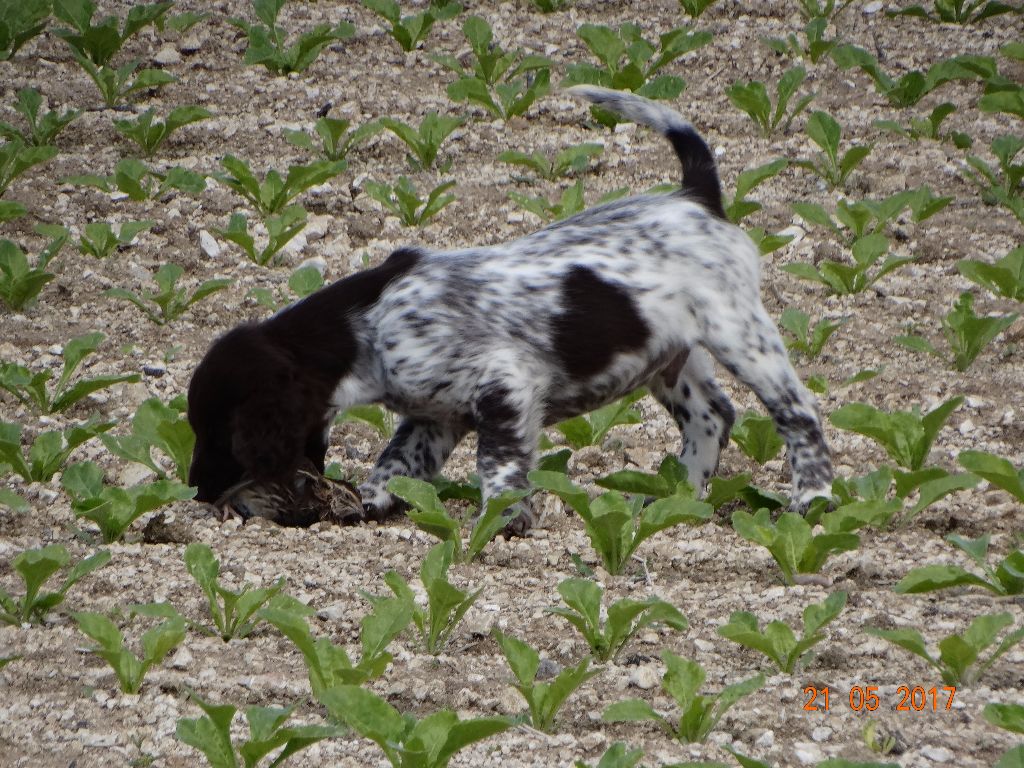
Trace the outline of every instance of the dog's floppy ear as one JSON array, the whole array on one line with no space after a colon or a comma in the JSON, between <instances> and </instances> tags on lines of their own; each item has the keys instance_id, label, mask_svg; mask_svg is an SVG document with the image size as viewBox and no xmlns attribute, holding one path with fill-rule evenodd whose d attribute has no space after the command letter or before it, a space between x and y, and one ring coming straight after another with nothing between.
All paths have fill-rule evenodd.
<instances>
[{"instance_id":1,"label":"dog's floppy ear","mask_svg":"<svg viewBox=\"0 0 1024 768\"><path fill-rule=\"evenodd\" d=\"M303 387L299 386L295 365L279 353L272 351L267 357L246 399L237 405L234 411L232 427L232 453L249 477L261 480L285 477L297 466L302 456L306 437L305 427L308 417Z\"/></svg>"}]
</instances>

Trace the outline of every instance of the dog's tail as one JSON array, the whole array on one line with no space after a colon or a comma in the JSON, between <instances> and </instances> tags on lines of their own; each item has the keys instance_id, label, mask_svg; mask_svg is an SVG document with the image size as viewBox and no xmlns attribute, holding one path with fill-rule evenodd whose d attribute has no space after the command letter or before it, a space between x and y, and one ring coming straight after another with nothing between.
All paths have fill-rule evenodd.
<instances>
[{"instance_id":1,"label":"dog's tail","mask_svg":"<svg viewBox=\"0 0 1024 768\"><path fill-rule=\"evenodd\" d=\"M649 126L665 136L671 143L681 163L683 171L682 190L687 196L702 204L708 211L723 219L727 219L722 204L721 187L714 158L708 146L693 126L672 109L643 97L627 92L589 85L577 85L567 89L570 94L589 101L635 122Z\"/></svg>"}]
</instances>

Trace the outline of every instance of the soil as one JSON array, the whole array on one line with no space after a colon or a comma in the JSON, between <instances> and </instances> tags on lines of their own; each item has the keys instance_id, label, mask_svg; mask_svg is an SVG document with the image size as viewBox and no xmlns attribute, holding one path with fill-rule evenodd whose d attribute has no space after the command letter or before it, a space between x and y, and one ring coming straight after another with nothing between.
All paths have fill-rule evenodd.
<instances>
[{"instance_id":1,"label":"soil","mask_svg":"<svg viewBox=\"0 0 1024 768\"><path fill-rule=\"evenodd\" d=\"M137 150L111 124L126 112L103 109L96 90L58 38L44 34L0 67L0 119L17 123L14 92L31 84L54 108L84 110L59 139L60 155L17 181L5 197L26 203L31 215L2 226L2 235L38 253L37 221L64 223L77 236L88 222L154 219L155 227L102 263L68 246L54 263L57 277L27 311L0 313L0 360L59 371L62 341L98 329L107 339L83 373L140 372L142 381L97 393L69 412L42 419L0 394L0 416L23 425L28 436L99 413L126 429L138 403L154 395L166 400L184 392L191 372L212 339L235 324L267 315L249 294L257 286L287 297L286 278L304 259L320 259L332 281L383 258L401 243L444 248L501 242L541 226L506 197L510 191L554 196L574 180L531 185L496 156L505 149L552 153L587 140L606 146L585 174L588 203L619 186L639 191L677 178L676 162L662 139L633 125L595 129L580 104L556 91L507 124L449 100L444 87L454 79L429 54L468 54L458 20L438 23L422 48L406 55L359 3L290 3L281 24L293 33L322 21L351 20L356 36L329 48L303 73L280 78L243 64L244 37L226 18L251 14L244 0L180 1L174 9L208 11L212 16L184 34L146 30L122 53L172 73L178 81L128 111L199 103L216 116L176 132L152 162L214 172L228 152L263 170L312 159L283 139L283 129L307 129L325 108L358 124L388 115L416 124L431 110L470 118L442 148L442 170L412 171L397 137L383 132L353 152L347 172L302 197L312 222L277 267L254 266L230 243L203 250L199 241L244 207L228 188L212 180L205 194L138 203L60 181L69 175L103 173ZM699 528L675 528L648 541L624 576L603 573L578 519L551 501L541 525L526 538L491 543L480 562L452 568L455 583L484 590L443 654L430 657L407 636L394 643L394 664L372 687L400 710L420 716L449 706L464 715L519 714L525 709L489 631L495 626L527 640L558 668L576 663L588 650L576 631L544 609L558 602L556 584L577 573L574 556L593 569L611 598L661 596L687 614L689 631L648 630L569 699L551 735L520 726L464 750L451 763L458 766L567 766L580 759L592 764L617 739L646 750L645 766L711 759L734 764L725 746L777 766L804 766L832 756L920 765L991 766L1016 740L980 717L985 703L1022 701L1024 645L1009 652L977 684L958 688L950 710L896 711L898 686L942 686L923 661L864 632L865 627L918 628L933 643L984 613L1009 611L1021 625L1024 604L973 590L904 597L891 588L912 567L928 563L968 563L942 536L992 534L992 551L1004 556L1023 527L1021 505L986 483L938 502L903 530L863 532L861 548L828 561L824 583L784 588L767 552L735 536L724 517ZM203 597L182 564L185 543L205 541L216 550L228 585L269 585L283 575L291 594L314 607L313 632L356 650L366 591L383 593L383 575L393 568L413 583L431 539L402 519L378 525L282 528L265 521L225 521L198 503L174 503L136 524L107 565L78 585L42 626L0 627L0 656L21 656L0 671L0 765L13 766L202 765L202 756L174 738L177 719L200 714L185 692L238 706L298 704L297 722L321 722L326 714L311 698L302 659L289 641L267 627L228 644L192 631L179 649L149 673L139 695L122 694L108 665L91 653L67 610L123 612L128 603L170 600L191 619L204 619ZM804 200L833 207L838 195L795 166L752 193L765 207L745 223L798 236L764 261L765 300L774 317L793 305L817 320L849 318L816 360L797 360L802 375L827 379L824 414L855 400L887 409L930 408L956 394L967 396L937 439L928 462L955 471L958 451L982 448L1024 465L1024 324L1019 320L963 373L891 341L913 329L944 349L940 320L969 283L956 272L959 258L997 259L1021 242L1021 225L1003 208L986 206L962 173L966 153L949 142L915 141L875 129L877 118L906 123L947 99L958 107L947 126L975 137L974 152L991 161L988 144L1021 124L977 110L979 83L950 82L907 111L892 108L861 72L840 70L827 58L804 64L817 108L836 116L847 140L874 146L846 187L850 198L876 198L925 183L955 201L935 217L917 225L904 214L895 225L895 252L917 260L858 295L835 297L780 270L785 263L844 257L833 237L794 218L789 203ZM792 63L760 42L803 29L797 3L719 1L697 21L714 41L668 66L689 84L676 103L715 147L728 195L739 172L777 157L805 158L815 150L803 132L804 116L766 140L728 100L725 89L738 79L774 82ZM964 27L885 15L881 2L856 2L840 14L828 34L865 47L896 75L963 53L997 56L998 47L1020 36L1019 17L1004 16ZM581 23L638 23L650 40L686 21L675 2L618 3L581 0L547 16L520 2L469 2L467 11L486 16L501 44L551 56L557 83L569 64L592 60L574 32ZM705 744L679 744L651 724L604 724L600 713L614 701L640 696L664 712L675 710L658 686L663 647L703 664L710 692L764 670L766 686L730 709ZM850 601L807 670L791 676L774 674L764 659L720 638L715 631L738 609L797 625L804 607L842 588ZM0 585L21 591L9 561L21 550L60 541L79 559L97 548L96 534L74 517L58 480L25 486L13 475L4 484L30 500L29 514L0 509ZM569 475L580 484L625 466L650 470L679 446L678 432L653 401L642 401L643 423L615 428L602 446L578 450ZM147 289L158 265L180 263L190 284L225 276L235 283L164 328L150 323L133 308L102 295L107 288ZM421 229L404 229L363 192L366 179L393 182L405 173L423 190L451 177L459 200ZM356 480L369 470L384 441L364 423L336 427L329 458ZM293 765L386 765L376 745L352 735L319 743L292 759ZM888 460L873 441L826 426L840 476L857 476ZM779 459L757 467L733 447L724 454L722 474L751 471L760 486L785 492L789 474ZM73 455L104 465L110 483L144 482L146 470L114 460L93 440ZM851 710L851 687L876 685L883 705L871 715ZM464 441L445 471L458 480L472 471L473 440ZM870 722L896 742L887 758L870 751L864 732ZM831 689L831 711L805 711L806 686ZM974 288L978 314L1021 310ZM739 409L756 407L751 393L722 377ZM883 371L863 384L841 384L866 367ZM1020 81L1021 64L1000 57L1000 72ZM102 2L102 10L124 15L130 3Z\"/></svg>"}]
</instances>

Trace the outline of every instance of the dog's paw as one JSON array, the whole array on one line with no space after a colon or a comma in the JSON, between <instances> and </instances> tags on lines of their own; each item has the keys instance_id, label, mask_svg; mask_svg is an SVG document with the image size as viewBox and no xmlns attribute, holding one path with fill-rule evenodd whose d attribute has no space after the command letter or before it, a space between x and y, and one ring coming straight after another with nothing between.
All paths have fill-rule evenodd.
<instances>
[{"instance_id":1,"label":"dog's paw","mask_svg":"<svg viewBox=\"0 0 1024 768\"><path fill-rule=\"evenodd\" d=\"M353 524L358 522L373 521L380 522L403 513L409 507L406 503L391 493L373 486L364 485L357 488L362 501L362 516L354 515L345 521Z\"/></svg>"},{"instance_id":2,"label":"dog's paw","mask_svg":"<svg viewBox=\"0 0 1024 768\"><path fill-rule=\"evenodd\" d=\"M514 504L504 511L503 517L508 520L501 533L506 540L516 537L525 537L536 521L532 504L527 499Z\"/></svg>"}]
</instances>

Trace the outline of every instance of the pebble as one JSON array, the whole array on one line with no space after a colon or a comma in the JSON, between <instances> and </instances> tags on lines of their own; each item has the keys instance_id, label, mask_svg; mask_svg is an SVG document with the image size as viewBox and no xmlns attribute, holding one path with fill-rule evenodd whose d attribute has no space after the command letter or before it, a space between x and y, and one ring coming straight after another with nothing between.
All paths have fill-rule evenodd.
<instances>
[{"instance_id":1,"label":"pebble","mask_svg":"<svg viewBox=\"0 0 1024 768\"><path fill-rule=\"evenodd\" d=\"M820 748L816 744L803 742L797 742L794 746L794 754L796 758L801 764L806 765L816 764L823 759L823 754Z\"/></svg>"},{"instance_id":2,"label":"pebble","mask_svg":"<svg viewBox=\"0 0 1024 768\"><path fill-rule=\"evenodd\" d=\"M813 740L816 742L823 742L828 740L832 736L833 732L831 728L824 726L814 728L811 735Z\"/></svg>"},{"instance_id":3,"label":"pebble","mask_svg":"<svg viewBox=\"0 0 1024 768\"><path fill-rule=\"evenodd\" d=\"M773 730L767 730L757 738L754 745L765 749L769 749L773 747L775 742L775 735Z\"/></svg>"},{"instance_id":4,"label":"pebble","mask_svg":"<svg viewBox=\"0 0 1024 768\"><path fill-rule=\"evenodd\" d=\"M219 257L221 253L221 247L209 231L202 229L199 234L199 240L200 248L205 255L211 259L215 259Z\"/></svg>"},{"instance_id":5,"label":"pebble","mask_svg":"<svg viewBox=\"0 0 1024 768\"><path fill-rule=\"evenodd\" d=\"M636 668L630 672L629 679L629 684L634 686L643 690L649 690L658 685L660 679L656 668L650 665L643 665Z\"/></svg>"},{"instance_id":6,"label":"pebble","mask_svg":"<svg viewBox=\"0 0 1024 768\"><path fill-rule=\"evenodd\" d=\"M876 13L881 10L883 6L883 2L880 0L874 0L866 4L863 9L863 13L867 15L871 15Z\"/></svg>"},{"instance_id":7,"label":"pebble","mask_svg":"<svg viewBox=\"0 0 1024 768\"><path fill-rule=\"evenodd\" d=\"M162 47L155 55L153 59L155 63L164 66L179 64L182 60L182 56L173 45L167 44Z\"/></svg>"},{"instance_id":8,"label":"pebble","mask_svg":"<svg viewBox=\"0 0 1024 768\"><path fill-rule=\"evenodd\" d=\"M951 761L954 756L951 750L944 747L927 746L921 749L922 755L933 762L944 763Z\"/></svg>"},{"instance_id":9,"label":"pebble","mask_svg":"<svg viewBox=\"0 0 1024 768\"><path fill-rule=\"evenodd\" d=\"M175 669L183 670L188 669L194 659L193 655L186 646L181 646L171 659L170 662L170 666Z\"/></svg>"}]
</instances>

